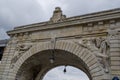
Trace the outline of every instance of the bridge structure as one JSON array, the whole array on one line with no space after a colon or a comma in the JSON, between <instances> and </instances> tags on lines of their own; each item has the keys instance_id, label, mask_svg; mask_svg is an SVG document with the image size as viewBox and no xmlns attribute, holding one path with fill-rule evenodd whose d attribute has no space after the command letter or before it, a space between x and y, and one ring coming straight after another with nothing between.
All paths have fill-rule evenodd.
<instances>
[{"instance_id":1,"label":"bridge structure","mask_svg":"<svg viewBox=\"0 0 120 80\"><path fill-rule=\"evenodd\" d=\"M45 74L51 69L55 67L63 65L67 66L68 65L73 66L81 70L86 73L90 80L110 80L115 76L120 77L120 8L93 13L72 17L67 18L62 12L62 10L58 7L56 7L54 11L52 16L49 21L38 23L23 26L17 27L16 27L12 30L7 32L7 33L10 37L10 38L4 50L0 65L0 80L42 80Z\"/></svg>"}]
</instances>

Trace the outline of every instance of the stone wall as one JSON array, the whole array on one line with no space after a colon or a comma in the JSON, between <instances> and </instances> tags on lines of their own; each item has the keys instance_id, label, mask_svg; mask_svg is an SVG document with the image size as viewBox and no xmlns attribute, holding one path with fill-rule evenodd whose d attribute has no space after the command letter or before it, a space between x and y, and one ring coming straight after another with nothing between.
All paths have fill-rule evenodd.
<instances>
[{"instance_id":1,"label":"stone wall","mask_svg":"<svg viewBox=\"0 0 120 80\"><path fill-rule=\"evenodd\" d=\"M50 20L50 21L42 23L28 25L14 28L15 29L7 32L10 37L11 37L5 49L4 54L2 60L0 64L0 80L15 80L17 72L18 71L19 71L20 66L26 62L25 60L29 59L33 54L37 54L43 50L52 49L54 49L49 47L53 46L54 40L55 40L57 45L59 42L58 49L60 49L65 50L75 54L80 53L81 55L82 56L77 55L78 57L84 61L86 65L88 65L93 80L108 80L112 79L113 76L119 76L120 78L120 15L120 9L118 9L106 11L95 13L79 16L75 17L67 18L62 14L60 8L55 8L57 9L54 14L56 14L56 12L60 12L57 17L53 15L53 16ZM85 53L80 50L81 46L86 51ZM91 63L87 62L91 61ZM50 43L48 44L45 43Z\"/></svg>"}]
</instances>

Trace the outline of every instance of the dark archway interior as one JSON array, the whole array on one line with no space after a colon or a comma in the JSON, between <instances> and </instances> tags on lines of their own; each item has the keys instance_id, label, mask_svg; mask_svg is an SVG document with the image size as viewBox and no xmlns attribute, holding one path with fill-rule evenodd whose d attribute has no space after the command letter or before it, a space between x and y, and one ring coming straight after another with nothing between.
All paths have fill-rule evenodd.
<instances>
[{"instance_id":1,"label":"dark archway interior","mask_svg":"<svg viewBox=\"0 0 120 80\"><path fill-rule=\"evenodd\" d=\"M16 74L16 79L19 80L42 80L43 77L48 71L57 66L63 65L67 65L74 66L78 68L87 74L87 75L90 79L91 80L92 80L91 76L89 72L89 70L86 64L77 56L71 53L64 50L46 50L44 51L40 51L42 52L37 53L29 58L23 63L21 67L18 71L17 76ZM53 51L54 51L54 63L50 63L50 59L53 54ZM39 79L38 78L39 75Z\"/></svg>"},{"instance_id":2,"label":"dark archway interior","mask_svg":"<svg viewBox=\"0 0 120 80\"><path fill-rule=\"evenodd\" d=\"M5 47L0 47L0 61L1 61L3 54Z\"/></svg>"}]
</instances>

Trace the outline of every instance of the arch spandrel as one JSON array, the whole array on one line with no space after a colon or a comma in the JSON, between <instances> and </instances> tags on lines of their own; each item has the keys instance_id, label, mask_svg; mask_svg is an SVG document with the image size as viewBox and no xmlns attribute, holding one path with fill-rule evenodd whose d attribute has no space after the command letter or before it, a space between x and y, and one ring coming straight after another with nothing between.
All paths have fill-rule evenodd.
<instances>
[{"instance_id":1,"label":"arch spandrel","mask_svg":"<svg viewBox=\"0 0 120 80\"><path fill-rule=\"evenodd\" d=\"M101 79L100 77L104 75L104 72L100 66L95 55L90 51L86 48L81 46L81 45L76 44L72 42L64 41L57 41L55 46L55 50L56 49L64 50L73 54L77 56L86 64L89 69L89 72L93 79L93 80L101 80ZM45 50L53 49L51 46L53 45L49 42L45 42L47 43L38 43L30 48L29 50L22 55L14 65L14 69L13 67L14 73L14 79L18 71L21 67L22 64L29 58L33 55ZM94 78L95 76L95 79Z\"/></svg>"}]
</instances>

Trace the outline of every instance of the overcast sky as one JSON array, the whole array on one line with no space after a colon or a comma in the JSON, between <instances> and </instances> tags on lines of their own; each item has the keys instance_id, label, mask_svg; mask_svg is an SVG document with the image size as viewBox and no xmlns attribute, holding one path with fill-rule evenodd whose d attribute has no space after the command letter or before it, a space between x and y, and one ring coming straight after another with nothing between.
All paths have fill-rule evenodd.
<instances>
[{"instance_id":1,"label":"overcast sky","mask_svg":"<svg viewBox=\"0 0 120 80\"><path fill-rule=\"evenodd\" d=\"M63 71L65 67L66 66L59 66L61 67L57 67L51 70L47 73L43 79L44 80L89 80L89 79L86 74L82 71L76 68L71 66L67 66L66 69L66 73L63 72ZM56 75L56 73L57 73L57 74Z\"/></svg>"},{"instance_id":2,"label":"overcast sky","mask_svg":"<svg viewBox=\"0 0 120 80\"><path fill-rule=\"evenodd\" d=\"M4 39L8 38L6 31L13 29L14 27L28 24L37 23L49 20L52 15L54 8L60 6L63 11L63 12L67 17L76 16L89 13L96 12L104 10L112 9L116 8L120 8L120 0L0 0L0 39ZM54 70L56 71L51 72L54 74L59 75L59 71L61 71L62 70L58 68ZM70 77L72 75L67 75L67 79L64 75L65 80L72 80ZM73 80L75 80L76 80L80 77L76 77L78 78ZM85 79L80 79L83 80L87 80ZM50 80L48 79L46 78L46 80ZM61 76L63 75L62 73ZM70 70L72 70L71 68ZM63 80L62 78L61 80ZM53 73L54 72L56 73Z\"/></svg>"},{"instance_id":3,"label":"overcast sky","mask_svg":"<svg viewBox=\"0 0 120 80\"><path fill-rule=\"evenodd\" d=\"M117 8L120 8L120 0L0 0L0 39L4 39L8 38L6 34L6 31L13 29L13 27L29 24L41 22L49 20L49 19L52 15L54 8L58 6L62 8L64 14L68 16L66 17L81 15L83 14L95 12L105 10Z\"/></svg>"}]
</instances>

